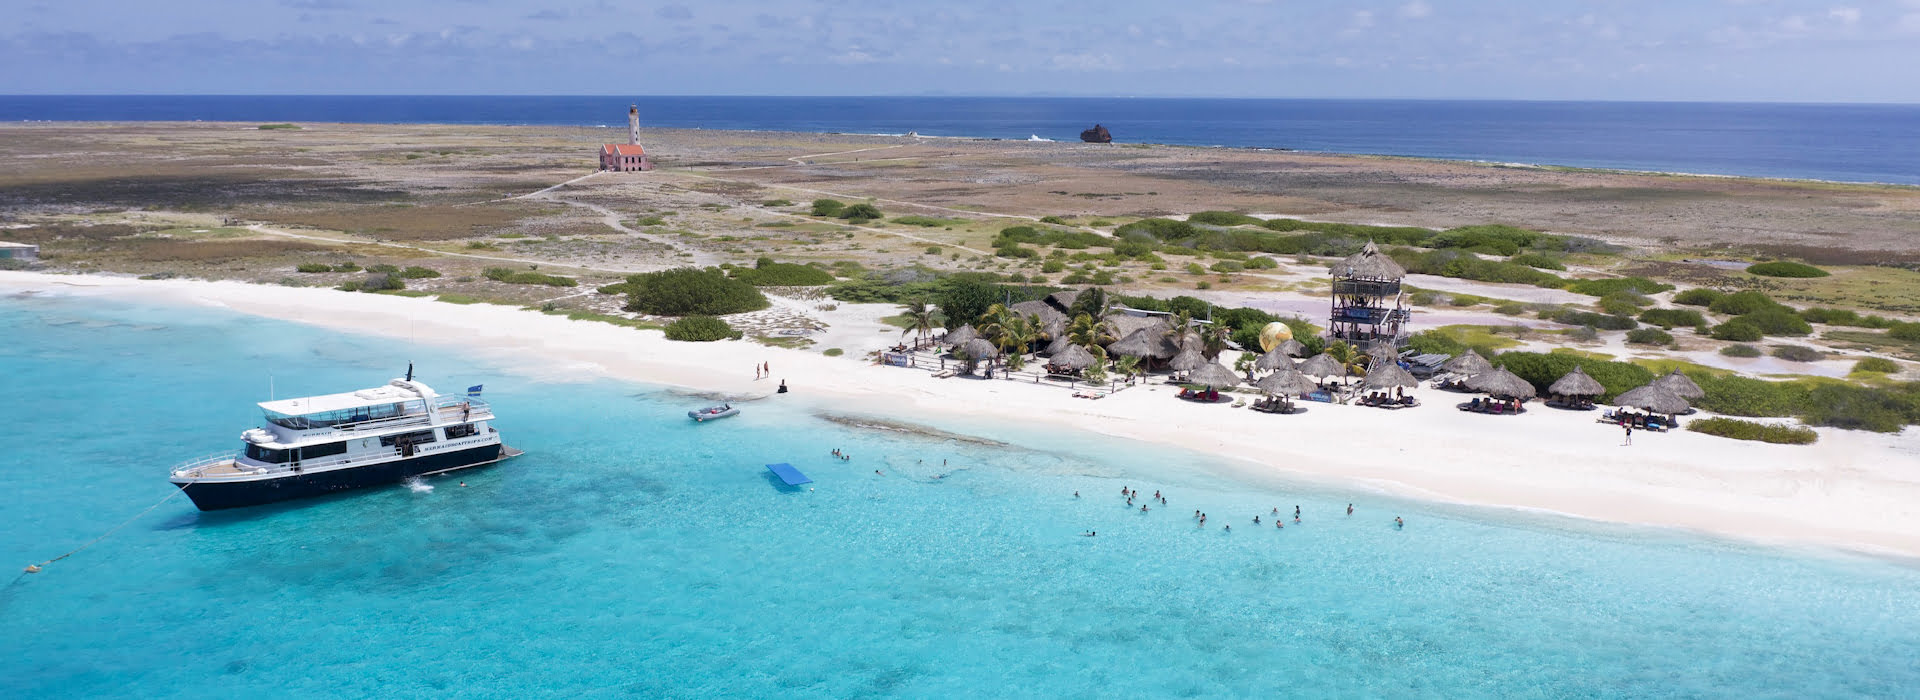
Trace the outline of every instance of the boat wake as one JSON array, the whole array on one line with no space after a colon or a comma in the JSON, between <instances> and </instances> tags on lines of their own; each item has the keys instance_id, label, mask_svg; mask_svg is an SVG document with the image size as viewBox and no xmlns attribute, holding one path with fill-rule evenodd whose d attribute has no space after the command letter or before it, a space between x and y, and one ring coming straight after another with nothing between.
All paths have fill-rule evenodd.
<instances>
[{"instance_id":1,"label":"boat wake","mask_svg":"<svg viewBox=\"0 0 1920 700\"><path fill-rule=\"evenodd\" d=\"M432 492L435 487L426 483L421 477L412 477L407 479L403 482L409 490L414 493L421 494Z\"/></svg>"}]
</instances>

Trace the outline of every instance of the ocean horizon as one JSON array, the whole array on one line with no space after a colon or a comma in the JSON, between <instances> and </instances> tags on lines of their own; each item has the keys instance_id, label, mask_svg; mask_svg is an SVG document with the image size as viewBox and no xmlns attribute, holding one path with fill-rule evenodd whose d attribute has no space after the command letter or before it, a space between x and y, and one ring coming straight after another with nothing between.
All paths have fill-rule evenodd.
<instances>
[{"instance_id":1,"label":"ocean horizon","mask_svg":"<svg viewBox=\"0 0 1920 700\"><path fill-rule=\"evenodd\" d=\"M1883 103L1643 102L1481 100L1201 98L600 96L95 95L0 95L0 121L176 121L409 123L623 128L627 104L638 104L645 127L818 133L901 134L988 139L1077 141L1079 132L1097 123L1110 128L1117 142L1398 156L1530 165L1920 186L1920 105Z\"/></svg>"},{"instance_id":2,"label":"ocean horizon","mask_svg":"<svg viewBox=\"0 0 1920 700\"><path fill-rule=\"evenodd\" d=\"M345 333L206 307L51 294L0 297L0 370L22 401L0 403L0 483L9 488L0 560L39 562L90 540L157 502L157 509L81 552L0 588L0 691L11 697L207 696L1104 697L1119 693L1241 698L1280 690L1302 697L1894 697L1920 687L1920 614L1905 594L1920 587L1914 563L1818 550L1758 546L1676 531L1387 497L1366 489L1257 476L1196 453L1048 427L901 414L879 429L795 396L751 402L732 420L692 425L683 414L697 396L545 366L529 358L478 357L443 346ZM503 437L528 455L496 466L406 485L247 510L200 513L165 480L171 464L239 444L238 432L259 422L256 400L378 386L410 364L441 390L483 383ZM762 465L790 461L816 480L807 491L780 487ZM1168 495L1169 503L1144 514L1117 495L1121 486ZM1282 531L1250 519L1298 505L1305 517Z\"/></svg>"}]
</instances>

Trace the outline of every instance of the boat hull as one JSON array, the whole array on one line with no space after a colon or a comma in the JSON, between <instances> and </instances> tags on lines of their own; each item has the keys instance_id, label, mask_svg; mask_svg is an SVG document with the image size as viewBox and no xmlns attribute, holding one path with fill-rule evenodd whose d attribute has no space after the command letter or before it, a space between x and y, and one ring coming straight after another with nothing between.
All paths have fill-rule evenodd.
<instances>
[{"instance_id":1,"label":"boat hull","mask_svg":"<svg viewBox=\"0 0 1920 700\"><path fill-rule=\"evenodd\" d=\"M261 505L395 483L412 477L447 472L489 464L517 454L497 443L440 454L421 455L412 458L335 470L281 475L273 478L241 481L174 481L202 512Z\"/></svg>"}]
</instances>

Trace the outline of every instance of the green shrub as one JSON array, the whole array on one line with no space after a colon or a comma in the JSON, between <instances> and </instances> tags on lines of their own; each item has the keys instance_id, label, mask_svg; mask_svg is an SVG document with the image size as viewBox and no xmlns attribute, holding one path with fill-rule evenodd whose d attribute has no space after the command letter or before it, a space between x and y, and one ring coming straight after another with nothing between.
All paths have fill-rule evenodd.
<instances>
[{"instance_id":1,"label":"green shrub","mask_svg":"<svg viewBox=\"0 0 1920 700\"><path fill-rule=\"evenodd\" d=\"M1628 316L1601 314L1570 309L1566 309L1559 312L1553 316L1552 320L1557 323L1575 326L1589 326L1603 330L1630 330L1637 327L1637 322Z\"/></svg>"},{"instance_id":2,"label":"green shrub","mask_svg":"<svg viewBox=\"0 0 1920 700\"><path fill-rule=\"evenodd\" d=\"M732 277L757 287L776 286L819 286L833 283L835 279L833 275L823 270L811 266L791 263L778 263L767 257L762 257L757 260L754 268L737 267L732 269Z\"/></svg>"},{"instance_id":3,"label":"green shrub","mask_svg":"<svg viewBox=\"0 0 1920 700\"><path fill-rule=\"evenodd\" d=\"M1920 341L1920 323L1908 322L1897 322L1889 325L1886 334L1889 338L1906 341Z\"/></svg>"},{"instance_id":4,"label":"green shrub","mask_svg":"<svg viewBox=\"0 0 1920 700\"><path fill-rule=\"evenodd\" d=\"M1710 332L1712 337L1719 340L1739 342L1751 342L1760 340L1764 337L1764 333L1752 323L1742 318L1737 318L1713 327Z\"/></svg>"},{"instance_id":5,"label":"green shrub","mask_svg":"<svg viewBox=\"0 0 1920 700\"><path fill-rule=\"evenodd\" d=\"M362 269L359 265L350 261L348 262L344 262L334 266L333 271L338 272L356 272Z\"/></svg>"},{"instance_id":6,"label":"green shrub","mask_svg":"<svg viewBox=\"0 0 1920 700\"><path fill-rule=\"evenodd\" d=\"M1527 311L1526 305L1518 302L1511 302L1498 305L1493 312L1503 315L1516 316L1523 314Z\"/></svg>"},{"instance_id":7,"label":"green shrub","mask_svg":"<svg viewBox=\"0 0 1920 700\"><path fill-rule=\"evenodd\" d=\"M1781 305L1763 292L1748 290L1725 295L1711 302L1709 309L1716 313L1739 316L1770 308L1777 308Z\"/></svg>"},{"instance_id":8,"label":"green shrub","mask_svg":"<svg viewBox=\"0 0 1920 700\"><path fill-rule=\"evenodd\" d=\"M1255 256L1248 259L1244 264L1244 268L1253 270L1270 269L1277 269L1278 264L1273 258L1262 256Z\"/></svg>"},{"instance_id":9,"label":"green shrub","mask_svg":"<svg viewBox=\"0 0 1920 700\"><path fill-rule=\"evenodd\" d=\"M836 347L837 348L829 348L823 351L822 355L829 357L836 357L844 355L844 350Z\"/></svg>"},{"instance_id":10,"label":"green shrub","mask_svg":"<svg viewBox=\"0 0 1920 700\"><path fill-rule=\"evenodd\" d=\"M1189 222L1227 227L1246 225L1260 226L1264 220L1242 214L1220 211L1203 211L1191 215L1187 218Z\"/></svg>"},{"instance_id":11,"label":"green shrub","mask_svg":"<svg viewBox=\"0 0 1920 700\"><path fill-rule=\"evenodd\" d=\"M712 316L700 315L692 315L677 319L664 327L666 338L670 340L692 342L707 342L740 338L742 333L735 330L723 320Z\"/></svg>"},{"instance_id":12,"label":"green shrub","mask_svg":"<svg viewBox=\"0 0 1920 700\"><path fill-rule=\"evenodd\" d=\"M365 280L359 283L358 290L365 292L392 291L405 289L405 282L396 274L377 272L369 274Z\"/></svg>"},{"instance_id":13,"label":"green shrub","mask_svg":"<svg viewBox=\"0 0 1920 700\"><path fill-rule=\"evenodd\" d=\"M1696 288L1679 292L1673 298L1674 303L1681 305L1707 307L1722 298L1724 294L1715 290L1703 288Z\"/></svg>"},{"instance_id":14,"label":"green shrub","mask_svg":"<svg viewBox=\"0 0 1920 700\"><path fill-rule=\"evenodd\" d=\"M415 266L410 266L398 272L398 275L404 278L411 279L438 278L442 274L435 270L427 268Z\"/></svg>"},{"instance_id":15,"label":"green shrub","mask_svg":"<svg viewBox=\"0 0 1920 700\"><path fill-rule=\"evenodd\" d=\"M1780 345L1773 347L1770 354L1774 357L1794 362L1815 362L1825 359L1825 354L1813 348L1793 345Z\"/></svg>"},{"instance_id":16,"label":"green shrub","mask_svg":"<svg viewBox=\"0 0 1920 700\"><path fill-rule=\"evenodd\" d=\"M272 123L270 124L262 124L257 127L258 130L298 130L302 127L291 123Z\"/></svg>"},{"instance_id":17,"label":"green shrub","mask_svg":"<svg viewBox=\"0 0 1920 700\"><path fill-rule=\"evenodd\" d=\"M482 276L490 280L512 284L531 285L542 285L558 287L573 287L579 283L574 278L559 276L549 275L528 271L516 271L509 268L500 267L486 268Z\"/></svg>"},{"instance_id":18,"label":"green shrub","mask_svg":"<svg viewBox=\"0 0 1920 700\"><path fill-rule=\"evenodd\" d=\"M637 219L631 224L635 227L649 227L662 226L666 224L665 217L658 215L649 215Z\"/></svg>"},{"instance_id":19,"label":"green shrub","mask_svg":"<svg viewBox=\"0 0 1920 700\"><path fill-rule=\"evenodd\" d=\"M1674 337L1668 332L1655 328L1642 328L1629 331L1626 335L1626 342L1630 343L1663 346L1674 343Z\"/></svg>"},{"instance_id":20,"label":"green shrub","mask_svg":"<svg viewBox=\"0 0 1920 700\"><path fill-rule=\"evenodd\" d=\"M1776 382L1734 375L1714 376L1697 373L1688 374L1703 389L1706 397L1692 401L1696 407L1724 415L1759 417L1784 417L1793 415L1797 409L1805 404L1808 392L1806 385L1798 382Z\"/></svg>"},{"instance_id":21,"label":"green shrub","mask_svg":"<svg viewBox=\"0 0 1920 700\"><path fill-rule=\"evenodd\" d=\"M1806 424L1888 433L1899 432L1906 426L1920 421L1920 383L1911 382L1882 389L1835 383L1821 384L1807 393L1804 408L1798 415Z\"/></svg>"},{"instance_id":22,"label":"green shrub","mask_svg":"<svg viewBox=\"0 0 1920 700\"><path fill-rule=\"evenodd\" d=\"M1675 288L1671 285L1658 282L1642 277L1623 277L1619 278L1608 278L1573 280L1566 288L1577 293L1602 297L1621 292L1629 292L1644 295L1661 293Z\"/></svg>"},{"instance_id":23,"label":"green shrub","mask_svg":"<svg viewBox=\"0 0 1920 700\"><path fill-rule=\"evenodd\" d=\"M771 199L763 202L762 206L771 208L786 207L793 206L793 202L786 199Z\"/></svg>"},{"instance_id":24,"label":"green shrub","mask_svg":"<svg viewBox=\"0 0 1920 700\"><path fill-rule=\"evenodd\" d=\"M747 312L766 308L770 303L760 291L746 282L729 278L714 269L677 268L671 270L633 275L628 278L629 302L625 309L647 314L669 316L722 315Z\"/></svg>"},{"instance_id":25,"label":"green shrub","mask_svg":"<svg viewBox=\"0 0 1920 700\"><path fill-rule=\"evenodd\" d=\"M1607 393L1600 399L1605 402L1625 391L1651 382L1655 376L1647 368L1631 363L1612 361L1598 361L1588 358L1564 353L1536 353L1515 351L1502 353L1492 358L1493 364L1503 367L1533 384L1539 393L1545 396L1550 385L1578 366L1603 386Z\"/></svg>"},{"instance_id":26,"label":"green shrub","mask_svg":"<svg viewBox=\"0 0 1920 700\"><path fill-rule=\"evenodd\" d=\"M1775 261L1751 265L1745 270L1750 274L1773 277L1788 278L1811 278L1826 277L1831 274L1819 268L1801 263L1784 261Z\"/></svg>"},{"instance_id":27,"label":"green shrub","mask_svg":"<svg viewBox=\"0 0 1920 700\"><path fill-rule=\"evenodd\" d=\"M1558 259L1552 256L1540 253L1523 253L1510 258L1508 262L1524 265L1538 269L1544 269L1560 271L1566 270L1565 265Z\"/></svg>"},{"instance_id":28,"label":"green shrub","mask_svg":"<svg viewBox=\"0 0 1920 700\"><path fill-rule=\"evenodd\" d=\"M1852 368L1852 372L1861 373L1893 374L1900 371L1899 365L1890 359L1877 357L1869 357L1858 361Z\"/></svg>"},{"instance_id":29,"label":"green shrub","mask_svg":"<svg viewBox=\"0 0 1920 700\"><path fill-rule=\"evenodd\" d=\"M1804 336L1812 333L1812 328L1806 321L1789 309L1782 307L1770 307L1736 317L1734 320L1749 322L1767 336Z\"/></svg>"},{"instance_id":30,"label":"green shrub","mask_svg":"<svg viewBox=\"0 0 1920 700\"><path fill-rule=\"evenodd\" d=\"M1431 237L1425 243L1428 248L1456 248L1503 256L1513 256L1521 250L1532 246L1542 236L1537 232L1510 226L1496 224L1459 227L1447 230Z\"/></svg>"},{"instance_id":31,"label":"green shrub","mask_svg":"<svg viewBox=\"0 0 1920 700\"><path fill-rule=\"evenodd\" d=\"M1867 322L1855 311L1847 309L1835 309L1816 307L1810 307L1799 312L1800 316L1810 323L1849 326L1861 326Z\"/></svg>"},{"instance_id":32,"label":"green shrub","mask_svg":"<svg viewBox=\"0 0 1920 700\"><path fill-rule=\"evenodd\" d=\"M1064 261L1056 260L1048 260L1042 263L1041 272L1048 274L1052 274L1064 271L1065 267Z\"/></svg>"},{"instance_id":33,"label":"green shrub","mask_svg":"<svg viewBox=\"0 0 1920 700\"><path fill-rule=\"evenodd\" d=\"M1690 309L1650 309L1640 314L1638 321L1646 324L1659 326L1669 330L1676 327L1690 327L1703 325L1706 321L1700 312Z\"/></svg>"},{"instance_id":34,"label":"green shrub","mask_svg":"<svg viewBox=\"0 0 1920 700\"><path fill-rule=\"evenodd\" d=\"M844 207L835 216L855 222L869 221L883 218L883 213L875 206L868 203L858 203Z\"/></svg>"},{"instance_id":35,"label":"green shrub","mask_svg":"<svg viewBox=\"0 0 1920 700\"><path fill-rule=\"evenodd\" d=\"M1038 245L1050 245L1062 248L1079 250L1099 246L1107 246L1115 244L1112 240L1094 233L1082 231L1063 231L1023 225L1001 229L993 244L997 246L1003 243L1030 243Z\"/></svg>"},{"instance_id":36,"label":"green shrub","mask_svg":"<svg viewBox=\"0 0 1920 700\"><path fill-rule=\"evenodd\" d=\"M1741 358L1756 358L1763 355L1762 351L1758 348L1751 345L1741 344L1734 344L1722 348L1719 352L1722 356Z\"/></svg>"},{"instance_id":37,"label":"green shrub","mask_svg":"<svg viewBox=\"0 0 1920 700\"><path fill-rule=\"evenodd\" d=\"M1228 273L1244 271L1244 267L1241 263L1229 260L1222 260L1213 264L1210 268L1214 272Z\"/></svg>"},{"instance_id":38,"label":"green shrub","mask_svg":"<svg viewBox=\"0 0 1920 700\"><path fill-rule=\"evenodd\" d=\"M297 266L296 270L301 273L328 273L333 271L333 266L323 263L302 263Z\"/></svg>"},{"instance_id":39,"label":"green shrub","mask_svg":"<svg viewBox=\"0 0 1920 700\"><path fill-rule=\"evenodd\" d=\"M811 205L810 215L822 217L838 217L846 207L844 203L836 200L823 198L814 200Z\"/></svg>"},{"instance_id":40,"label":"green shrub","mask_svg":"<svg viewBox=\"0 0 1920 700\"><path fill-rule=\"evenodd\" d=\"M1610 314L1630 317L1638 313L1652 301L1647 298L1631 291L1615 291L1604 296L1597 302L1603 311Z\"/></svg>"},{"instance_id":41,"label":"green shrub","mask_svg":"<svg viewBox=\"0 0 1920 700\"><path fill-rule=\"evenodd\" d=\"M1068 222L1063 218L1059 216L1050 215L1042 217L1038 220L1042 223L1058 225L1067 225Z\"/></svg>"},{"instance_id":42,"label":"green shrub","mask_svg":"<svg viewBox=\"0 0 1920 700\"><path fill-rule=\"evenodd\" d=\"M1697 419L1688 422L1687 427L1691 431L1735 439L1759 441L1775 444L1794 444L1798 445L1813 444L1818 438L1818 433L1810 428L1795 426L1783 426L1729 418L1714 417Z\"/></svg>"}]
</instances>

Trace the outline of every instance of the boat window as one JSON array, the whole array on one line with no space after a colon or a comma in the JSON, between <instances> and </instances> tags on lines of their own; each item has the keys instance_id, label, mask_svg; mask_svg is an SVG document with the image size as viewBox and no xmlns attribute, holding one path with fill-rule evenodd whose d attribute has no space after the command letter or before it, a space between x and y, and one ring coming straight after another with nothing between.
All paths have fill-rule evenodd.
<instances>
[{"instance_id":1,"label":"boat window","mask_svg":"<svg viewBox=\"0 0 1920 700\"><path fill-rule=\"evenodd\" d=\"M423 404L418 401L410 401L301 415L289 415L267 410L264 415L269 422L295 430L306 430L392 418L424 411Z\"/></svg>"},{"instance_id":2,"label":"boat window","mask_svg":"<svg viewBox=\"0 0 1920 700\"><path fill-rule=\"evenodd\" d=\"M458 424L447 426L444 430L447 439L454 439L466 437L473 435L477 432L476 426L472 424Z\"/></svg>"},{"instance_id":3,"label":"boat window","mask_svg":"<svg viewBox=\"0 0 1920 700\"><path fill-rule=\"evenodd\" d=\"M307 446L300 449L302 460L309 460L324 457L345 454L347 446L345 442L323 444Z\"/></svg>"},{"instance_id":4,"label":"boat window","mask_svg":"<svg viewBox=\"0 0 1920 700\"><path fill-rule=\"evenodd\" d=\"M402 440L417 445L435 442L436 439L432 430L426 430L385 436L381 437L380 441L383 446L390 447L394 446Z\"/></svg>"},{"instance_id":5,"label":"boat window","mask_svg":"<svg viewBox=\"0 0 1920 700\"><path fill-rule=\"evenodd\" d=\"M246 458L262 462L278 464L293 461L293 450L273 449L251 444L246 447Z\"/></svg>"}]
</instances>

